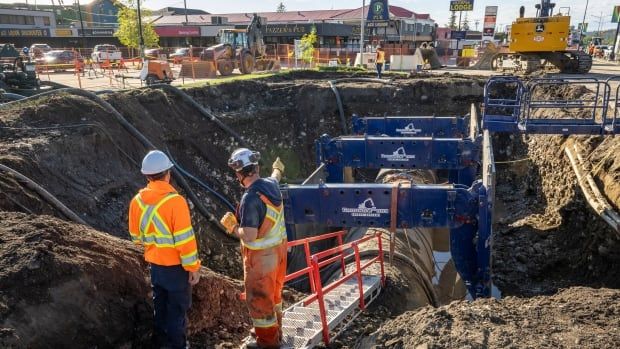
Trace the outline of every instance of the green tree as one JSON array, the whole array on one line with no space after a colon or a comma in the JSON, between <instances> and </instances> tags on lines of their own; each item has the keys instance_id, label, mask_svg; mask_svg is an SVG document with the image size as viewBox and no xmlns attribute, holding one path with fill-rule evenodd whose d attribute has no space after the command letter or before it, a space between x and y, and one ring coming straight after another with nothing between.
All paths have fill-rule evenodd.
<instances>
[{"instance_id":1,"label":"green tree","mask_svg":"<svg viewBox=\"0 0 620 349\"><path fill-rule=\"evenodd\" d=\"M465 15L465 19L464 17L462 25L462 30L469 31L470 29L469 21L468 17L468 13L466 11Z\"/></svg>"},{"instance_id":2,"label":"green tree","mask_svg":"<svg viewBox=\"0 0 620 349\"><path fill-rule=\"evenodd\" d=\"M457 21L456 11L452 11L450 17L448 27L453 30L458 30Z\"/></svg>"},{"instance_id":3,"label":"green tree","mask_svg":"<svg viewBox=\"0 0 620 349\"><path fill-rule=\"evenodd\" d=\"M118 14L118 29L114 34L123 45L132 48L139 48L140 44L139 30L138 27L137 4L136 0L124 0L116 3L116 5L119 9ZM152 14L150 10L145 9L141 5L141 10L142 30L145 47L151 47L158 46L159 37L148 19Z\"/></svg>"},{"instance_id":4,"label":"green tree","mask_svg":"<svg viewBox=\"0 0 620 349\"><path fill-rule=\"evenodd\" d=\"M301 59L305 62L311 64L314 58L315 46L318 41L317 31L315 26L312 26L310 33L305 34L301 39L301 52L302 54Z\"/></svg>"},{"instance_id":5,"label":"green tree","mask_svg":"<svg viewBox=\"0 0 620 349\"><path fill-rule=\"evenodd\" d=\"M280 2L278 6L277 5L277 10L275 10L279 13L287 12L286 11L286 6L282 3L284 2Z\"/></svg>"}]
</instances>

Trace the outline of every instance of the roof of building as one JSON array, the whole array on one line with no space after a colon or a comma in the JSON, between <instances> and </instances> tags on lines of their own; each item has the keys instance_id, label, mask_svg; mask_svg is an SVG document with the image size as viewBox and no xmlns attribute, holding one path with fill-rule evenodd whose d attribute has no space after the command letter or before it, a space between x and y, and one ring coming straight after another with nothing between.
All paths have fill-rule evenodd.
<instances>
[{"instance_id":1,"label":"roof of building","mask_svg":"<svg viewBox=\"0 0 620 349\"><path fill-rule=\"evenodd\" d=\"M186 8L176 7L165 7L160 9L153 11L154 14L169 15L185 15ZM201 9L193 9L187 8L187 14L190 15L198 15L211 14Z\"/></svg>"},{"instance_id":2,"label":"roof of building","mask_svg":"<svg viewBox=\"0 0 620 349\"><path fill-rule=\"evenodd\" d=\"M355 9L325 10L301 11L271 12L262 12L258 13L259 16L267 18L267 23L292 23L297 22L301 23L326 21L327 22L351 20L356 20L360 18L362 14L362 7ZM201 15L192 15L188 16L188 23L193 24L211 23L211 16L228 17L228 23L235 24L245 24L251 21L253 15L252 11L247 13L240 13ZM430 14L418 14L401 7L390 5L390 13L392 17L400 18L430 19ZM163 16L155 21L155 25L177 25L185 23L185 16L180 14L179 15ZM369 6L364 7L364 16L366 17Z\"/></svg>"}]
</instances>

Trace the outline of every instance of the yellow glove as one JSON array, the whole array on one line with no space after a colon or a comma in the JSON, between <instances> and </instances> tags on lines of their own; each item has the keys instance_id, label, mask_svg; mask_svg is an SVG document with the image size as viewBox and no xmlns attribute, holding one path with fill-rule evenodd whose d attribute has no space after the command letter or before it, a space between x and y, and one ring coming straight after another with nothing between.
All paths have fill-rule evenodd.
<instances>
[{"instance_id":1,"label":"yellow glove","mask_svg":"<svg viewBox=\"0 0 620 349\"><path fill-rule=\"evenodd\" d=\"M285 167L283 163L280 159L278 156L272 165L272 169L275 170L279 170L281 174L283 174L285 169Z\"/></svg>"},{"instance_id":2,"label":"yellow glove","mask_svg":"<svg viewBox=\"0 0 620 349\"><path fill-rule=\"evenodd\" d=\"M238 225L238 222L236 217L232 212L228 212L221 218L220 222L224 227L229 234L233 234L235 229Z\"/></svg>"}]
</instances>

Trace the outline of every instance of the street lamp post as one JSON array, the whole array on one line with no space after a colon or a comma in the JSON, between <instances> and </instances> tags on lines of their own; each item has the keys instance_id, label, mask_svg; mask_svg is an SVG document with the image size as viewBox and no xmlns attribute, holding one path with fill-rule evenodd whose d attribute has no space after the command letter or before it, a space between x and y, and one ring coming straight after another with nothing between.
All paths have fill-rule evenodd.
<instances>
[{"instance_id":1,"label":"street lamp post","mask_svg":"<svg viewBox=\"0 0 620 349\"><path fill-rule=\"evenodd\" d=\"M360 42L360 64L363 65L363 57L364 37L364 33L365 25L364 20L365 22L364 14L365 4L365 0L362 0L361 20Z\"/></svg>"}]
</instances>

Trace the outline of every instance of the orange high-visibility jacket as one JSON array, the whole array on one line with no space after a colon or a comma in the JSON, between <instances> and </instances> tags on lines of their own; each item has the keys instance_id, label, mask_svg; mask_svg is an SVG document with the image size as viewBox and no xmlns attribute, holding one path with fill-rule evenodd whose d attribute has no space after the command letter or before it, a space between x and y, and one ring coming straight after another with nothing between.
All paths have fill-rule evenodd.
<instances>
[{"instance_id":1,"label":"orange high-visibility jacket","mask_svg":"<svg viewBox=\"0 0 620 349\"><path fill-rule=\"evenodd\" d=\"M152 181L132 199L129 209L129 230L132 240L137 244L143 244L145 248L145 260L154 264L164 266L182 265L186 271L197 271L200 267L200 261L198 257L197 244L191 222L189 208L185 199L168 183L164 181Z\"/></svg>"}]
</instances>

